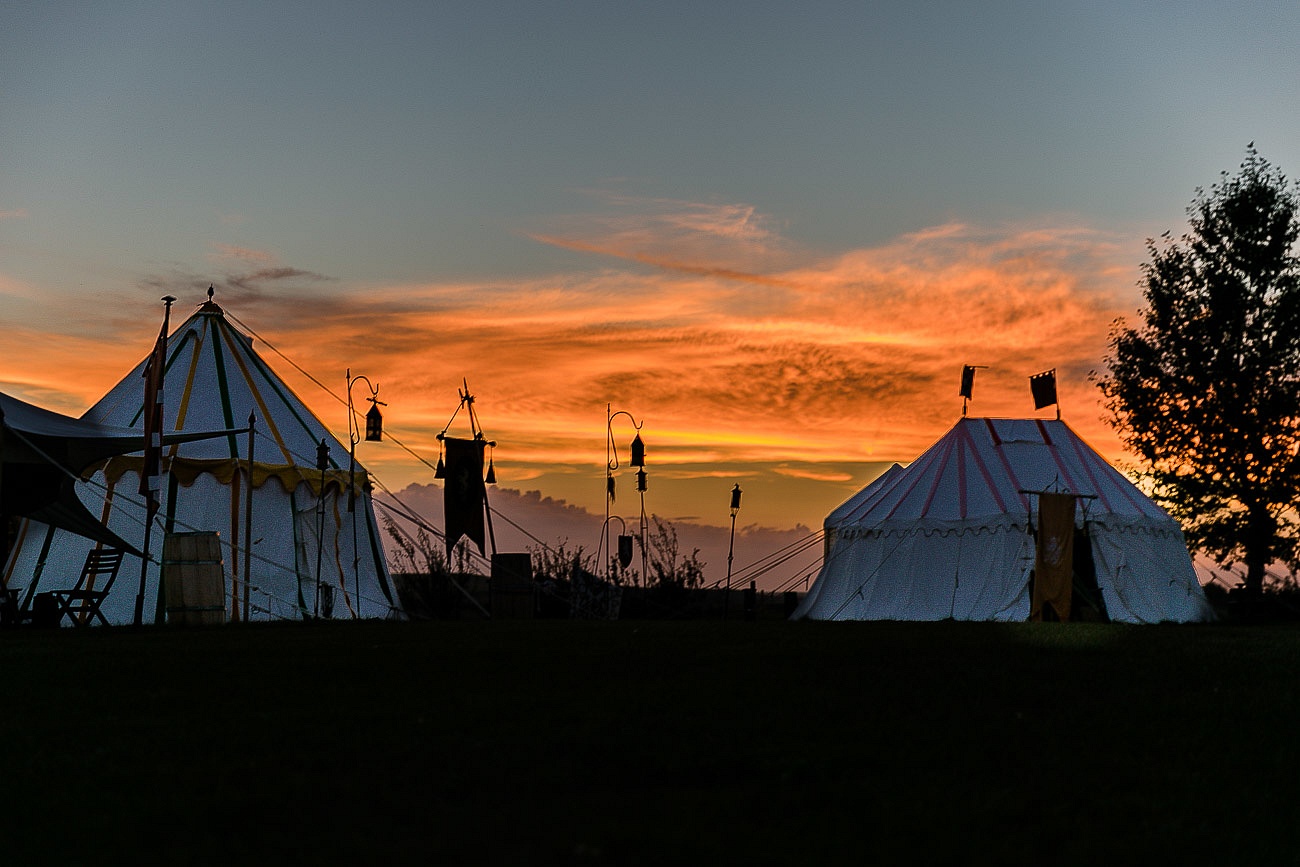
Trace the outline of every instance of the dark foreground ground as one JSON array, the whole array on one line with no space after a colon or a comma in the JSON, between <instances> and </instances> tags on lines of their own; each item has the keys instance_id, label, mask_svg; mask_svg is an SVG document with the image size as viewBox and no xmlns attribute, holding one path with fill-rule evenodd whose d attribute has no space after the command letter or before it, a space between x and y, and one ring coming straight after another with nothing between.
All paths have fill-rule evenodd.
<instances>
[{"instance_id":1,"label":"dark foreground ground","mask_svg":"<svg viewBox=\"0 0 1300 867\"><path fill-rule=\"evenodd\" d=\"M1293 625L1129 628L1099 625L550 622L277 625L189 630L0 632L3 702L0 712L0 856L10 865L45 862L582 864L1157 863L1295 864L1300 860L1300 630Z\"/></svg>"}]
</instances>

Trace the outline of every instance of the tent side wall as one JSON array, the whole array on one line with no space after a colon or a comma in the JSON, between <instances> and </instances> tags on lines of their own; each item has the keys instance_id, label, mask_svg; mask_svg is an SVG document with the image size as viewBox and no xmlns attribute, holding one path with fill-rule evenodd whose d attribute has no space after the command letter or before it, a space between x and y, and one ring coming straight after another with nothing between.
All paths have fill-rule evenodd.
<instances>
[{"instance_id":1,"label":"tent side wall","mask_svg":"<svg viewBox=\"0 0 1300 867\"><path fill-rule=\"evenodd\" d=\"M1173 520L1166 522L1090 522L1090 535L1097 578L1110 619L1114 622L1138 624L1207 622L1216 618L1198 580L1181 531Z\"/></svg>"},{"instance_id":2,"label":"tent side wall","mask_svg":"<svg viewBox=\"0 0 1300 867\"><path fill-rule=\"evenodd\" d=\"M250 598L253 619L296 619L316 611L317 499L308 486L300 485L293 497L275 482L254 490ZM334 618L395 616L396 606L368 496L358 499L356 513L347 512L346 497L331 487L325 495L325 545L320 551L321 583L332 588ZM232 504L232 487L204 473L183 491L183 507L170 513L175 532L214 531L220 534L227 613L235 602L243 604L242 576L246 544L242 503ZM71 587L93 542L33 521L24 523L22 544L16 546L6 571L15 585L34 592ZM102 611L111 624L132 623L140 576L140 559L128 555ZM154 619L161 606L158 594L164 533L152 535L145 598L146 621ZM126 538L142 537L142 512L129 502L116 500L107 524ZM133 491L135 473L125 473L118 483ZM301 503L308 521L297 520L293 502ZM310 534L299 537L302 524L310 524ZM354 550L352 524L354 516L357 524ZM238 548L231 544L235 538L242 540Z\"/></svg>"},{"instance_id":3,"label":"tent side wall","mask_svg":"<svg viewBox=\"0 0 1300 867\"><path fill-rule=\"evenodd\" d=\"M950 619L1011 621L1027 619L1029 611L1028 576L1033 564L1033 545L1023 524L1008 523L1000 526L925 526L913 524L866 530L841 527L819 576L792 618L822 620L897 620L922 621Z\"/></svg>"}]
</instances>

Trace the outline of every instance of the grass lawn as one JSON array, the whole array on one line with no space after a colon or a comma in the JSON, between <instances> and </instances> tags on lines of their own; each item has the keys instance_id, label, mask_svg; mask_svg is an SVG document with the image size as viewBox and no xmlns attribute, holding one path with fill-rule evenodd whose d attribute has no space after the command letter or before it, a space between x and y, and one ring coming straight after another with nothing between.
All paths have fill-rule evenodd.
<instances>
[{"instance_id":1,"label":"grass lawn","mask_svg":"<svg viewBox=\"0 0 1300 867\"><path fill-rule=\"evenodd\" d=\"M11 631L0 634L0 665L6 690L0 722L1 837L6 863L121 861L132 855L181 863L836 864L890 863L1296 863L1300 856L1300 630L1293 626L1130 627L1082 624L874 624L539 621L299 624L172 630Z\"/></svg>"}]
</instances>

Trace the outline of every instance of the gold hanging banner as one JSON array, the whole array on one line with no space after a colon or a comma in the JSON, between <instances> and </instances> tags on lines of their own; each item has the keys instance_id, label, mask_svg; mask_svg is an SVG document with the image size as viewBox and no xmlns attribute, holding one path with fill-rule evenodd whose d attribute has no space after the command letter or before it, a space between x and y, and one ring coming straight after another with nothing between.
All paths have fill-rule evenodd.
<instances>
[{"instance_id":1,"label":"gold hanging banner","mask_svg":"<svg viewBox=\"0 0 1300 867\"><path fill-rule=\"evenodd\" d=\"M1043 493L1039 495L1039 520L1031 614L1031 620L1037 622L1047 619L1068 622L1070 618L1072 589L1075 498L1073 494Z\"/></svg>"}]
</instances>

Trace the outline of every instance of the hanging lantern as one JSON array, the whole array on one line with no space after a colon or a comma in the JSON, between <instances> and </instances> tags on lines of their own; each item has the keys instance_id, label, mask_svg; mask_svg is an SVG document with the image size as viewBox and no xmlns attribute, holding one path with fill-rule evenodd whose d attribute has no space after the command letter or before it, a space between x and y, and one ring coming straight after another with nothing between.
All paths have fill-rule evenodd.
<instances>
[{"instance_id":1,"label":"hanging lantern","mask_svg":"<svg viewBox=\"0 0 1300 867\"><path fill-rule=\"evenodd\" d=\"M316 468L323 472L328 469L329 461L329 447L323 438L317 449Z\"/></svg>"},{"instance_id":2,"label":"hanging lantern","mask_svg":"<svg viewBox=\"0 0 1300 867\"><path fill-rule=\"evenodd\" d=\"M731 503L730 507L732 515L735 516L740 508L741 490L738 484L736 484L731 493Z\"/></svg>"},{"instance_id":3,"label":"hanging lantern","mask_svg":"<svg viewBox=\"0 0 1300 867\"><path fill-rule=\"evenodd\" d=\"M378 402L372 399L372 405L365 417L366 421L365 440L377 442L382 440L382 415L378 408Z\"/></svg>"},{"instance_id":4,"label":"hanging lantern","mask_svg":"<svg viewBox=\"0 0 1300 867\"><path fill-rule=\"evenodd\" d=\"M637 476L637 490L644 493L647 489L647 476L646 471L643 469L638 471Z\"/></svg>"},{"instance_id":5,"label":"hanging lantern","mask_svg":"<svg viewBox=\"0 0 1300 867\"><path fill-rule=\"evenodd\" d=\"M633 541L634 537L630 535L618 535L618 560L622 569L627 569L632 562L633 552Z\"/></svg>"},{"instance_id":6,"label":"hanging lantern","mask_svg":"<svg viewBox=\"0 0 1300 867\"><path fill-rule=\"evenodd\" d=\"M630 465L636 467L645 467L645 446L638 432L631 444L631 456Z\"/></svg>"},{"instance_id":7,"label":"hanging lantern","mask_svg":"<svg viewBox=\"0 0 1300 867\"><path fill-rule=\"evenodd\" d=\"M497 481L492 458L490 456L485 481L486 484L496 484Z\"/></svg>"},{"instance_id":8,"label":"hanging lantern","mask_svg":"<svg viewBox=\"0 0 1300 867\"><path fill-rule=\"evenodd\" d=\"M434 478L437 479L444 479L446 475L445 465L441 448L441 441L440 444L440 452L437 464L436 463Z\"/></svg>"}]
</instances>

